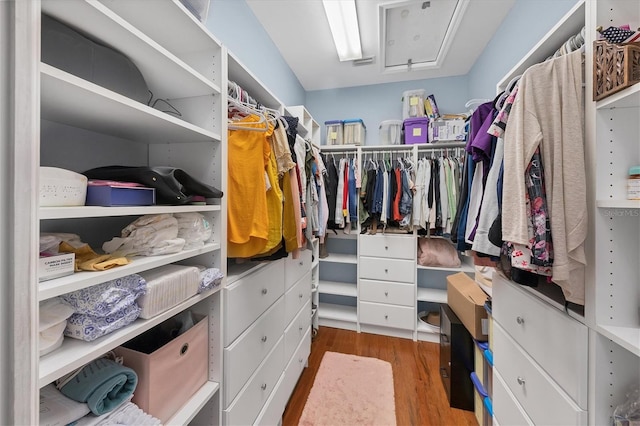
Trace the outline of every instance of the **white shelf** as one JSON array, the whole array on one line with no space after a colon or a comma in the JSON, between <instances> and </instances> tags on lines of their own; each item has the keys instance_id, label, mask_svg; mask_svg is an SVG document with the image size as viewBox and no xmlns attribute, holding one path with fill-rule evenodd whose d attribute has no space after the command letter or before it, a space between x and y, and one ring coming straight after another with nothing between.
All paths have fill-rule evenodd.
<instances>
[{"instance_id":1,"label":"white shelf","mask_svg":"<svg viewBox=\"0 0 640 426\"><path fill-rule=\"evenodd\" d=\"M55 18L85 33L124 54L137 65L150 89L157 88L155 95L159 97L172 99L210 95L214 93L221 93L220 87L205 78L175 56L114 12L104 5L96 1L64 1L50 0L42 2L42 12ZM176 31L166 31L173 35ZM163 93L157 93L161 88ZM171 25L168 21L165 25Z\"/></svg>"},{"instance_id":2,"label":"white shelf","mask_svg":"<svg viewBox=\"0 0 640 426\"><path fill-rule=\"evenodd\" d=\"M41 207L39 210L39 220L52 219L63 219L93 217L105 217L126 216L156 214L193 212L201 212L220 211L220 205L187 205L183 206L143 206L121 207L80 206L68 207Z\"/></svg>"},{"instance_id":3,"label":"white shelf","mask_svg":"<svg viewBox=\"0 0 640 426\"><path fill-rule=\"evenodd\" d=\"M356 151L359 146L357 145L321 145L320 148L321 151L335 151L342 152L347 151L351 152L352 151Z\"/></svg>"},{"instance_id":4,"label":"white shelf","mask_svg":"<svg viewBox=\"0 0 640 426\"><path fill-rule=\"evenodd\" d=\"M439 334L440 332L440 328L432 325L423 323L423 322L418 319L417 322L417 331L422 333L426 333Z\"/></svg>"},{"instance_id":5,"label":"white shelf","mask_svg":"<svg viewBox=\"0 0 640 426\"><path fill-rule=\"evenodd\" d=\"M91 272L87 271L77 272L71 275L39 283L38 296L39 301L48 299L77 290L118 278L131 274L140 272L196 256L205 253L216 251L221 247L219 243L210 243L201 248L186 250L172 254L159 256L139 257L134 257L130 264L103 271L99 271Z\"/></svg>"},{"instance_id":6,"label":"white shelf","mask_svg":"<svg viewBox=\"0 0 640 426\"><path fill-rule=\"evenodd\" d=\"M43 119L100 132L123 138L146 143L195 142L221 141L221 136L121 95L41 62L41 114ZM56 3L65 4L69 2L61 1Z\"/></svg>"},{"instance_id":7,"label":"white shelf","mask_svg":"<svg viewBox=\"0 0 640 426\"><path fill-rule=\"evenodd\" d=\"M613 199L611 200L597 200L596 203L597 207L602 208L609 208L640 209L640 200L627 200Z\"/></svg>"},{"instance_id":8,"label":"white shelf","mask_svg":"<svg viewBox=\"0 0 640 426\"><path fill-rule=\"evenodd\" d=\"M357 285L354 283L348 283L340 282L326 281L320 280L319 285L319 290L321 294L327 294L345 296L353 297L357 297Z\"/></svg>"},{"instance_id":9,"label":"white shelf","mask_svg":"<svg viewBox=\"0 0 640 426\"><path fill-rule=\"evenodd\" d=\"M207 381L189 400L186 404L167 421L165 425L185 425L190 423L204 406L207 404L220 388L219 383L210 381Z\"/></svg>"},{"instance_id":10,"label":"white shelf","mask_svg":"<svg viewBox=\"0 0 640 426\"><path fill-rule=\"evenodd\" d=\"M598 332L637 356L640 357L640 327L629 327L613 326L599 325L596 327Z\"/></svg>"},{"instance_id":11,"label":"white shelf","mask_svg":"<svg viewBox=\"0 0 640 426\"><path fill-rule=\"evenodd\" d=\"M628 87L621 91L613 94L604 99L596 102L596 108L599 109L624 108L640 108L640 84L635 83L635 85Z\"/></svg>"},{"instance_id":12,"label":"white shelf","mask_svg":"<svg viewBox=\"0 0 640 426\"><path fill-rule=\"evenodd\" d=\"M187 309L197 303L209 297L220 289L220 285L213 291L197 295L159 315L150 319L138 319L128 326L97 339L92 342L87 342L65 336L62 346L54 351L40 358L39 367L39 387L43 387L62 376L79 368L87 363L160 323Z\"/></svg>"},{"instance_id":13,"label":"white shelf","mask_svg":"<svg viewBox=\"0 0 640 426\"><path fill-rule=\"evenodd\" d=\"M445 271L474 273L475 270L472 258L467 256L462 256L461 263L461 267L433 267L427 266L417 265L417 269L422 270Z\"/></svg>"},{"instance_id":14,"label":"white shelf","mask_svg":"<svg viewBox=\"0 0 640 426\"><path fill-rule=\"evenodd\" d=\"M344 230L339 229L335 231L337 232L336 233L332 232L327 234L326 238L329 239L357 239L357 238L359 234L359 229L352 229L350 233L346 233L342 231Z\"/></svg>"},{"instance_id":15,"label":"white shelf","mask_svg":"<svg viewBox=\"0 0 640 426\"><path fill-rule=\"evenodd\" d=\"M322 263L334 263L357 264L357 255L353 254L333 253L329 253L329 256L325 258L321 258L320 261Z\"/></svg>"},{"instance_id":16,"label":"white shelf","mask_svg":"<svg viewBox=\"0 0 640 426\"><path fill-rule=\"evenodd\" d=\"M264 86L258 78L242 64L240 60L231 52L228 52L228 80L236 83L251 96L265 106L269 108L280 109L282 104L274 94ZM225 88L225 94L227 89Z\"/></svg>"},{"instance_id":17,"label":"white shelf","mask_svg":"<svg viewBox=\"0 0 640 426\"><path fill-rule=\"evenodd\" d=\"M417 301L427 302L442 303L447 303L447 290L426 288L424 287L417 287Z\"/></svg>"},{"instance_id":18,"label":"white shelf","mask_svg":"<svg viewBox=\"0 0 640 426\"><path fill-rule=\"evenodd\" d=\"M320 303L318 313L320 319L326 319L347 322L352 323L356 323L357 319L357 310L355 306L349 306L326 303Z\"/></svg>"}]
</instances>

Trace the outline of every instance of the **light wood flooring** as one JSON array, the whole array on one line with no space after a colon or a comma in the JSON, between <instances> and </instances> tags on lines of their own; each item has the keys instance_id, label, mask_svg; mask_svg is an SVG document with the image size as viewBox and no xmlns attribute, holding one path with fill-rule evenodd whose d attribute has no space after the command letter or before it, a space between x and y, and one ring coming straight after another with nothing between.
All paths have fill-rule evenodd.
<instances>
[{"instance_id":1,"label":"light wood flooring","mask_svg":"<svg viewBox=\"0 0 640 426\"><path fill-rule=\"evenodd\" d=\"M320 327L318 334L313 340L309 360L309 365L303 372L285 410L283 418L283 426L297 425L312 386L324 352L329 351L373 357L391 362L393 369L397 425L402 426L407 425L478 426L473 412L450 407L439 374L439 344L424 342L414 342L410 340L325 327Z\"/></svg>"}]
</instances>

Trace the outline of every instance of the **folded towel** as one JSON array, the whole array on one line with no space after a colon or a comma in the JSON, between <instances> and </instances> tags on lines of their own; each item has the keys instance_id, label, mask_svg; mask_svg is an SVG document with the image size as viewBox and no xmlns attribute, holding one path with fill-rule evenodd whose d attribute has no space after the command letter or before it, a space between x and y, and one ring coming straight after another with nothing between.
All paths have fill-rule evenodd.
<instances>
[{"instance_id":1,"label":"folded towel","mask_svg":"<svg viewBox=\"0 0 640 426\"><path fill-rule=\"evenodd\" d=\"M93 414L100 415L110 412L131 396L137 384L137 375L134 370L123 366L108 358L99 358L84 366L81 371L61 386L60 391L66 396L78 402L86 402Z\"/></svg>"},{"instance_id":2,"label":"folded towel","mask_svg":"<svg viewBox=\"0 0 640 426\"><path fill-rule=\"evenodd\" d=\"M52 383L40 389L40 426L63 426L74 422L90 413L90 410L86 403L78 402L67 397L60 392Z\"/></svg>"}]
</instances>

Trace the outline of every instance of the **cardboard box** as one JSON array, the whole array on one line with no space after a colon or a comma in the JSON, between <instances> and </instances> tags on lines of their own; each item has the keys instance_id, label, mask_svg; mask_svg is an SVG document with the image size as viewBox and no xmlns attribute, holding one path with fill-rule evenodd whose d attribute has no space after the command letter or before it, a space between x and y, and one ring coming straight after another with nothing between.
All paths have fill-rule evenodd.
<instances>
[{"instance_id":1,"label":"cardboard box","mask_svg":"<svg viewBox=\"0 0 640 426\"><path fill-rule=\"evenodd\" d=\"M123 358L123 364L137 372L138 382L132 401L145 411L166 423L208 380L208 316L194 316L195 325L188 330L157 349L153 349L159 340L158 336L165 336L160 330L174 330L181 327L180 314L134 338L122 346L115 348L114 352Z\"/></svg>"},{"instance_id":2,"label":"cardboard box","mask_svg":"<svg viewBox=\"0 0 640 426\"><path fill-rule=\"evenodd\" d=\"M463 323L474 339L481 341L487 341L489 332L487 314L484 306L487 296L480 288L473 279L463 272L447 276L447 303Z\"/></svg>"},{"instance_id":3,"label":"cardboard box","mask_svg":"<svg viewBox=\"0 0 640 426\"><path fill-rule=\"evenodd\" d=\"M74 253L62 253L57 255L42 257L39 258L38 271L38 281L44 281L49 280L72 274L74 273L75 255Z\"/></svg>"}]
</instances>

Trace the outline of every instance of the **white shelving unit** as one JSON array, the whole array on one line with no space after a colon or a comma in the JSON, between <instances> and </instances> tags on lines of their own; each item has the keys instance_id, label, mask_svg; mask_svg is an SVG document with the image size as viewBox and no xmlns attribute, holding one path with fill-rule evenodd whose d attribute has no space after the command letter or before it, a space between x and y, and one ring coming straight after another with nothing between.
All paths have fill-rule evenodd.
<instances>
[{"instance_id":1,"label":"white shelving unit","mask_svg":"<svg viewBox=\"0 0 640 426\"><path fill-rule=\"evenodd\" d=\"M590 328L589 373L589 424L604 424L609 422L615 408L626 400L626 394L633 386L640 387L640 318L638 314L640 307L640 263L637 258L640 251L640 201L626 199L626 183L629 167L640 164L640 145L637 138L640 133L640 84L636 84L596 102L592 101L593 85L593 50L590 42L596 38L595 28L599 25L603 26L628 24L633 28L640 26L640 8L633 2L622 0L598 0L587 3L587 45L585 69L587 73L585 90L587 145L591 202L590 209L592 240L588 259L590 266L586 274L592 278L588 281L587 292L586 320Z\"/></svg>"},{"instance_id":2,"label":"white shelving unit","mask_svg":"<svg viewBox=\"0 0 640 426\"><path fill-rule=\"evenodd\" d=\"M34 104L29 106L34 112L31 123L39 137L19 142L35 153L34 160L27 164L22 184L27 188L39 188L39 166L59 167L81 172L96 167L116 164L147 166L161 165L182 168L196 179L226 191L226 157L221 90L226 81L226 64L223 60L224 48L177 0L170 0L152 4L139 0L65 1L40 0L32 2L16 25L24 33L34 34L34 50L40 52L40 13L48 15L123 53L138 66L155 98L168 99L181 113L180 119L45 63L29 51L16 53L22 66L39 71L28 83ZM28 277L35 279L18 283L30 289L35 298L24 317L38 318L38 302L110 280L176 262L218 267L226 274L226 247L221 243L226 240L226 202L225 197L203 206L97 207L37 207L37 190L30 195L36 203L33 211L23 211L24 216L36 219L29 226L37 232L74 232L98 251L102 243L118 235L123 226L143 215L194 212L202 213L212 225L212 238L201 248L160 256L134 258L130 264L101 272L83 272L38 283L36 262L30 262ZM37 409L17 410L16 422L22 424L38 424L39 389L135 337L167 319L186 310L208 316L209 341L208 380L174 415L171 424L186 424L202 413L205 424L221 424L219 393L222 371L220 292L216 289L193 297L150 319L138 319L128 326L89 342L66 337L61 347L42 357L37 357L37 344L33 343L36 380L20 394L21 405ZM38 342L37 328L29 327L22 339ZM37 237L29 240L31 254L38 255ZM31 361L19 361L14 368L18 372ZM163 20L146 19L152 13L161 14Z\"/></svg>"}]
</instances>

